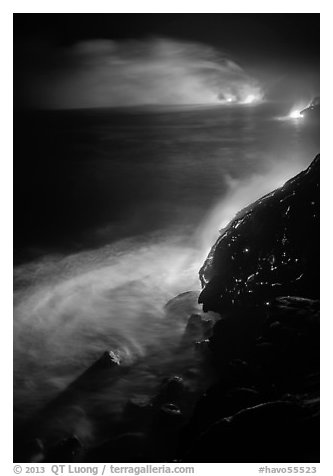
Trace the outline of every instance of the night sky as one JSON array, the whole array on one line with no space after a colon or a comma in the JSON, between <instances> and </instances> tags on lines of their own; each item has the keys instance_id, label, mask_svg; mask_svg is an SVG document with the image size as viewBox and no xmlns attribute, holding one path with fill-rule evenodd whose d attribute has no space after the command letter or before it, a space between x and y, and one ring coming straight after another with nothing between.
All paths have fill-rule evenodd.
<instances>
[{"instance_id":1,"label":"night sky","mask_svg":"<svg viewBox=\"0 0 333 476\"><path fill-rule=\"evenodd\" d=\"M311 96L319 94L319 14L14 14L14 105L19 107L66 108L134 105L152 102L154 104L210 102L219 94L219 87L224 98L228 94L244 98L252 91L266 99L284 99L297 93Z\"/></svg>"}]
</instances>

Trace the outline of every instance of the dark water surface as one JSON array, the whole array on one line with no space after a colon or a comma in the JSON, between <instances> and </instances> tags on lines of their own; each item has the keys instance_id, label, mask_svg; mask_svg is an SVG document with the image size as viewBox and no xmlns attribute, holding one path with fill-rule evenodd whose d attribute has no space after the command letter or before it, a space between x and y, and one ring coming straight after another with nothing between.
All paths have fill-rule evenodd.
<instances>
[{"instance_id":1,"label":"dark water surface","mask_svg":"<svg viewBox=\"0 0 333 476\"><path fill-rule=\"evenodd\" d=\"M319 150L319 134L317 125L286 117L290 110L289 104L268 104L256 106L172 109L67 111L17 113L15 121L14 205L15 209L14 382L14 416L17 424L26 420L58 394L106 350L117 350L127 366L135 369L110 389L95 396L92 405L101 405L111 413L118 413L130 396L151 395L159 379L189 366L191 357L170 350L181 338L189 314L198 308L194 299L180 316L165 312L165 304L178 293L199 290L198 271L221 226L246 204L278 186L310 163ZM94 422L81 410L62 419L67 431L73 431L84 439L93 439ZM46 423L47 431L52 433L52 423Z\"/></svg>"},{"instance_id":2,"label":"dark water surface","mask_svg":"<svg viewBox=\"0 0 333 476\"><path fill-rule=\"evenodd\" d=\"M203 108L175 110L170 108L145 110L135 109L115 111L110 110L41 112L17 116L15 132L15 258L19 263L51 251L71 251L108 243L120 237L126 237L179 225L195 227L224 196L231 180L245 180L255 174L268 175L273 167L289 165L290 169L308 165L318 150L318 134L309 129L301 120L276 120L289 113L290 105L271 105Z\"/></svg>"}]
</instances>

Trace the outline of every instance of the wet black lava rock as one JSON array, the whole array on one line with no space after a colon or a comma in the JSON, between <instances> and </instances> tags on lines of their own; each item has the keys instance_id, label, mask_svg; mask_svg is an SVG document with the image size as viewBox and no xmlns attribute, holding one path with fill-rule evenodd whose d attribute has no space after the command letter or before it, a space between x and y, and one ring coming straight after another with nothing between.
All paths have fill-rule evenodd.
<instances>
[{"instance_id":1,"label":"wet black lava rock","mask_svg":"<svg viewBox=\"0 0 333 476\"><path fill-rule=\"evenodd\" d=\"M153 419L154 409L152 404L148 398L141 397L133 397L126 403L123 414L123 419L127 424L131 430L134 428L145 429L151 425L152 417Z\"/></svg>"},{"instance_id":2,"label":"wet black lava rock","mask_svg":"<svg viewBox=\"0 0 333 476\"><path fill-rule=\"evenodd\" d=\"M184 333L182 341L182 345L190 345L202 340L210 336L212 327L214 322L208 320L204 320L200 314L191 314L187 323Z\"/></svg>"},{"instance_id":3,"label":"wet black lava rock","mask_svg":"<svg viewBox=\"0 0 333 476\"><path fill-rule=\"evenodd\" d=\"M263 197L240 212L221 233L199 273L203 287L199 300L204 310L217 312L222 318L216 322L209 340L209 347L219 379L196 404L192 417L181 433L179 452L181 461L202 462L310 462L319 461L319 300L319 155L309 167L278 189Z\"/></svg>"},{"instance_id":4,"label":"wet black lava rock","mask_svg":"<svg viewBox=\"0 0 333 476\"><path fill-rule=\"evenodd\" d=\"M153 400L155 405L166 403L173 403L178 404L182 402L186 398L188 390L187 389L183 378L179 376L173 376L173 377L165 379L162 384L161 388L157 396Z\"/></svg>"},{"instance_id":5,"label":"wet black lava rock","mask_svg":"<svg viewBox=\"0 0 333 476\"><path fill-rule=\"evenodd\" d=\"M64 439L57 444L48 451L46 459L46 462L80 462L83 452L83 446L79 439L74 435Z\"/></svg>"},{"instance_id":6,"label":"wet black lava rock","mask_svg":"<svg viewBox=\"0 0 333 476\"><path fill-rule=\"evenodd\" d=\"M203 288L199 300L205 311L214 311L222 314L226 308L235 305L240 307L267 304L276 296L288 295L315 298L319 297L319 154L307 169L288 181L281 187L266 195L239 212L233 220L221 231L221 235L213 247L199 273Z\"/></svg>"},{"instance_id":7,"label":"wet black lava rock","mask_svg":"<svg viewBox=\"0 0 333 476\"><path fill-rule=\"evenodd\" d=\"M225 381L232 385L259 385L266 388L272 385L281 392L286 391L304 391L300 388L308 375L319 373L320 342L320 328L319 301L298 297L289 296L276 298L272 301L269 307L265 306L241 309L236 305L234 310L229 310L224 318L217 322L213 330L213 334L209 341L209 345L216 368ZM236 379L235 371L230 368L231 362L247 362L247 367Z\"/></svg>"},{"instance_id":8,"label":"wet black lava rock","mask_svg":"<svg viewBox=\"0 0 333 476\"><path fill-rule=\"evenodd\" d=\"M101 445L91 449L87 454L85 462L104 463L117 462L121 461L123 463L137 463L149 460L149 455L147 445L149 447L145 433L139 432L128 432L117 435L117 436L106 441Z\"/></svg>"},{"instance_id":9,"label":"wet black lava rock","mask_svg":"<svg viewBox=\"0 0 333 476\"><path fill-rule=\"evenodd\" d=\"M212 425L200 435L182 459L183 462L286 462L313 462L319 460L319 422L318 415L314 413L312 408L292 402L280 401L273 401L242 410L230 417L221 419Z\"/></svg>"}]
</instances>

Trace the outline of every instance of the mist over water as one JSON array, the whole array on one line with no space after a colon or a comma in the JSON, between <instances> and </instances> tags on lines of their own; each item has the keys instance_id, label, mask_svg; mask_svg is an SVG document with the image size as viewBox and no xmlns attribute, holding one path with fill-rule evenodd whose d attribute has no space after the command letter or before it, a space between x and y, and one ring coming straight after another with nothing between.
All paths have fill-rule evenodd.
<instances>
[{"instance_id":1,"label":"mist over water","mask_svg":"<svg viewBox=\"0 0 333 476\"><path fill-rule=\"evenodd\" d=\"M196 274L195 252L177 240L166 242L147 238L146 243L140 245L134 242L122 243L122 250L117 250L117 245L54 260L49 259L16 269L16 279L21 280L27 278L31 280L31 285L16 292L15 299L15 357L17 384L16 399L19 405L29 396L23 411L28 411L29 403L34 411L63 389L107 350L112 350L119 354L122 366L134 365L144 357L159 351L159 355L150 359L149 365L163 365L158 360L169 347L177 345L186 325L186 315L181 319L166 320L165 304L176 295L189 289L199 289ZM124 395L116 395L114 399L109 395L113 404L113 411L125 403ZM138 386L144 394L153 390L143 377ZM132 393L128 390L128 398Z\"/></svg>"},{"instance_id":2,"label":"mist over water","mask_svg":"<svg viewBox=\"0 0 333 476\"><path fill-rule=\"evenodd\" d=\"M246 102L250 96L258 100L263 97L262 88L258 81L245 71L233 58L211 46L200 43L162 38L152 38L143 40L130 40L116 41L103 39L82 41L66 48L59 47L52 52L43 56L47 69L41 72L29 64L28 79L26 86L32 107L60 109L149 105L216 104L229 101ZM40 45L35 52L36 57L42 53ZM34 49L30 44L29 55L33 55Z\"/></svg>"},{"instance_id":3,"label":"mist over water","mask_svg":"<svg viewBox=\"0 0 333 476\"><path fill-rule=\"evenodd\" d=\"M53 115L34 120L57 136L58 148L47 150L42 143L43 159L51 165L52 173L42 168L39 153L20 186L36 189L36 169L40 172L38 192L32 193L24 211L26 221L35 231L25 235L22 224L22 241L17 244L21 256L27 256L15 269L14 365L15 369L15 417L23 420L55 397L106 350L116 351L130 371L116 384L92 398L105 405L114 416L119 413L128 399L135 395L152 395L160 379L196 365L192 351L177 353L189 314L201 311L195 300L200 287L198 272L219 231L241 208L282 184L310 163L319 148L317 132L297 122L274 120L287 106L279 104L267 106L154 111L100 112ZM81 414L71 423L73 431L89 441L94 431L93 423ZM169 300L186 291L195 291L178 312L165 307ZM67 136L68 124L71 124L71 135ZM44 204L39 203L42 191Z\"/></svg>"}]
</instances>

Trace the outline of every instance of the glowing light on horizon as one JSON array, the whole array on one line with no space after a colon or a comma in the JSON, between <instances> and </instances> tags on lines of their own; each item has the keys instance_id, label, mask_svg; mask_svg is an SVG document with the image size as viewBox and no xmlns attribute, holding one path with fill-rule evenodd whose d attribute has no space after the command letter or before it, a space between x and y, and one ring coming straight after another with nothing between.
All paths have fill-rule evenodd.
<instances>
[{"instance_id":1,"label":"glowing light on horizon","mask_svg":"<svg viewBox=\"0 0 333 476\"><path fill-rule=\"evenodd\" d=\"M251 94L247 96L244 101L245 104L250 104L257 100L257 97L255 95Z\"/></svg>"},{"instance_id":2,"label":"glowing light on horizon","mask_svg":"<svg viewBox=\"0 0 333 476\"><path fill-rule=\"evenodd\" d=\"M81 41L65 48L56 48L53 53L58 60L50 63L59 65L53 73L52 67L43 78L38 71L31 71L31 100L40 107L51 109L64 109L136 106L172 106L230 104L243 103L248 96L260 99L263 93L260 83L246 72L241 66L219 48L195 42L156 37L151 39L115 41L98 39ZM73 68L66 68L69 63L74 64Z\"/></svg>"},{"instance_id":3,"label":"glowing light on horizon","mask_svg":"<svg viewBox=\"0 0 333 476\"><path fill-rule=\"evenodd\" d=\"M301 110L293 110L289 115L289 117L294 119L298 119L303 117L300 111Z\"/></svg>"}]
</instances>

